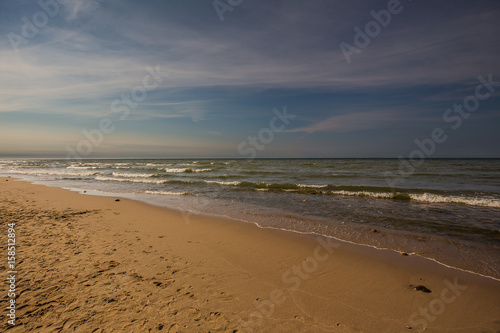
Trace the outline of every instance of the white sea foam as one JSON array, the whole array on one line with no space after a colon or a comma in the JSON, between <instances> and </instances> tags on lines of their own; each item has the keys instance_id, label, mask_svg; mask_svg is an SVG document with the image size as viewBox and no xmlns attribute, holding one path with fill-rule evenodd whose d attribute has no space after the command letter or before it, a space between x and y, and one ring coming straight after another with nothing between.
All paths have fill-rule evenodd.
<instances>
[{"instance_id":1,"label":"white sea foam","mask_svg":"<svg viewBox=\"0 0 500 333\"><path fill-rule=\"evenodd\" d=\"M168 173L182 173L186 171L186 168L165 168L164 171Z\"/></svg>"},{"instance_id":2,"label":"white sea foam","mask_svg":"<svg viewBox=\"0 0 500 333\"><path fill-rule=\"evenodd\" d=\"M347 196L365 196L377 198L393 198L393 193L376 192L362 191L350 191L341 190L337 191L330 191L326 193Z\"/></svg>"},{"instance_id":3,"label":"white sea foam","mask_svg":"<svg viewBox=\"0 0 500 333\"><path fill-rule=\"evenodd\" d=\"M188 194L188 192L181 192L163 191L145 191L146 194L162 195L166 195L179 196Z\"/></svg>"},{"instance_id":4,"label":"white sea foam","mask_svg":"<svg viewBox=\"0 0 500 333\"><path fill-rule=\"evenodd\" d=\"M68 169L85 170L96 169L99 167L89 166L77 166L71 165L66 168Z\"/></svg>"},{"instance_id":5,"label":"white sea foam","mask_svg":"<svg viewBox=\"0 0 500 333\"><path fill-rule=\"evenodd\" d=\"M37 176L44 175L64 176L85 177L92 176L97 174L97 172L84 172L68 171L53 169L55 170L50 170L42 169L44 170L28 169L11 169L6 172L18 174L33 175L39 175Z\"/></svg>"},{"instance_id":6,"label":"white sea foam","mask_svg":"<svg viewBox=\"0 0 500 333\"><path fill-rule=\"evenodd\" d=\"M236 186L241 184L241 181L223 182L225 181L214 181L204 180L205 183L213 183L217 184L222 185Z\"/></svg>"},{"instance_id":7,"label":"white sea foam","mask_svg":"<svg viewBox=\"0 0 500 333\"><path fill-rule=\"evenodd\" d=\"M168 173L177 173L192 172L196 173L201 172L208 172L213 170L211 169L201 169L183 168L165 168L164 171Z\"/></svg>"},{"instance_id":8,"label":"white sea foam","mask_svg":"<svg viewBox=\"0 0 500 333\"><path fill-rule=\"evenodd\" d=\"M148 163L144 166L153 167L167 167L176 165L177 164L167 163Z\"/></svg>"},{"instance_id":9,"label":"white sea foam","mask_svg":"<svg viewBox=\"0 0 500 333\"><path fill-rule=\"evenodd\" d=\"M153 179L139 178L118 178L101 176L97 176L95 180L102 181L112 181L125 182L142 183L161 184L166 182L168 181L162 180Z\"/></svg>"},{"instance_id":10,"label":"white sea foam","mask_svg":"<svg viewBox=\"0 0 500 333\"><path fill-rule=\"evenodd\" d=\"M130 178L120 177L114 178L116 177L97 176L95 179L98 181L107 181L128 182L136 183L157 184L162 184L171 182L182 183L194 183L194 181L190 181L168 180L157 179L145 178Z\"/></svg>"},{"instance_id":11,"label":"white sea foam","mask_svg":"<svg viewBox=\"0 0 500 333\"><path fill-rule=\"evenodd\" d=\"M375 198L390 199L394 198L396 194L408 195L408 198L415 201L426 203L449 203L462 204L476 206L491 207L500 208L500 200L491 198L466 197L452 196L447 196L428 193L418 194L395 193L360 191L346 191L343 190L339 191L330 191L326 193L347 196L365 196Z\"/></svg>"},{"instance_id":12,"label":"white sea foam","mask_svg":"<svg viewBox=\"0 0 500 333\"><path fill-rule=\"evenodd\" d=\"M83 163L78 165L85 166L97 166L101 167L105 166L109 166L109 163L93 163L87 162L89 163Z\"/></svg>"},{"instance_id":13,"label":"white sea foam","mask_svg":"<svg viewBox=\"0 0 500 333\"><path fill-rule=\"evenodd\" d=\"M147 178L152 177L155 175L153 174L135 173L126 173L114 172L111 174L115 177L123 177L142 178Z\"/></svg>"},{"instance_id":14,"label":"white sea foam","mask_svg":"<svg viewBox=\"0 0 500 333\"><path fill-rule=\"evenodd\" d=\"M313 185L301 184L297 184L298 187L313 188L324 188L328 186L329 185Z\"/></svg>"},{"instance_id":15,"label":"white sea foam","mask_svg":"<svg viewBox=\"0 0 500 333\"><path fill-rule=\"evenodd\" d=\"M452 196L444 196L433 194L427 193L422 194L410 194L410 198L415 201L433 203L454 203L470 205L476 206L493 207L500 208L500 200L491 198L466 197Z\"/></svg>"}]
</instances>

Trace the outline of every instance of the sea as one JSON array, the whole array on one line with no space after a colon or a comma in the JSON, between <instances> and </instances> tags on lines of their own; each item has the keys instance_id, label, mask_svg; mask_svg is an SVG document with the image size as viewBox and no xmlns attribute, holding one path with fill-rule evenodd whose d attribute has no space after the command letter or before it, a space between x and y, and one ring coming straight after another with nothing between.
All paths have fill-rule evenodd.
<instances>
[{"instance_id":1,"label":"sea","mask_svg":"<svg viewBox=\"0 0 500 333\"><path fill-rule=\"evenodd\" d=\"M425 257L445 265L500 280L500 159L428 159L417 163L396 159L124 159L68 160L2 159L0 163L0 174L92 195L123 197L180 210L187 224L194 213L226 217L255 224L263 228L275 228L298 233L322 235L353 243Z\"/></svg>"}]
</instances>

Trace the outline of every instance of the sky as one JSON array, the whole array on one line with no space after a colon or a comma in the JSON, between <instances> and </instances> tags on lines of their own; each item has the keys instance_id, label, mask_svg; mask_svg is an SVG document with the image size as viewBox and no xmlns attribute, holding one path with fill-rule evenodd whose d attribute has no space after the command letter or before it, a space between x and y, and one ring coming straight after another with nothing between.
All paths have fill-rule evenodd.
<instances>
[{"instance_id":1,"label":"sky","mask_svg":"<svg viewBox=\"0 0 500 333\"><path fill-rule=\"evenodd\" d=\"M176 158L180 157L263 158L273 157L378 158L500 157L500 25L500 5L499 1L363 0L273 0L261 1L239 0L58 0L0 0L0 158L24 157L87 158Z\"/></svg>"}]
</instances>

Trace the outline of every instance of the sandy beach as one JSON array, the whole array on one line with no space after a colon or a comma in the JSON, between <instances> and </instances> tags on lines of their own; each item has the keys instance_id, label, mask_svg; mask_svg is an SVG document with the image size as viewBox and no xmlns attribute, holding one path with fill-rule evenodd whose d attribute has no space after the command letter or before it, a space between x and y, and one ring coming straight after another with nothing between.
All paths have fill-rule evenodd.
<instances>
[{"instance_id":1,"label":"sandy beach","mask_svg":"<svg viewBox=\"0 0 500 333\"><path fill-rule=\"evenodd\" d=\"M11 332L396 332L486 332L500 332L500 282L443 266L422 258L350 244L334 240L257 227L253 224L213 217L191 215L126 199L85 195L8 178L0 178L0 219L2 223L2 269L4 280L1 299L2 315L1 330ZM8 240L13 238L15 233L15 249L7 248ZM12 267L7 259L9 251L15 253ZM14 223L14 233L8 231L10 223Z\"/></svg>"}]
</instances>

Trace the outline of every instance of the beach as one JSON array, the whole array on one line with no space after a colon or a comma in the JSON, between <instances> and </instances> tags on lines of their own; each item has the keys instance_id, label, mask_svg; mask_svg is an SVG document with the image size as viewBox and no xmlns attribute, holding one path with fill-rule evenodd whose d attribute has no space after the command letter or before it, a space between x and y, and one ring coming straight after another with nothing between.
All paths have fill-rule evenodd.
<instances>
[{"instance_id":1,"label":"beach","mask_svg":"<svg viewBox=\"0 0 500 333\"><path fill-rule=\"evenodd\" d=\"M411 175L400 175L401 162L396 159L127 159L62 160L52 159L1 159L0 164L0 176L7 176L82 193L132 199L155 205L183 211L187 214L202 214L248 222L263 227L336 238L353 243L419 255L447 265L500 280L500 223L498 219L500 212L500 159L430 159ZM394 177L399 181L393 185Z\"/></svg>"},{"instance_id":2,"label":"beach","mask_svg":"<svg viewBox=\"0 0 500 333\"><path fill-rule=\"evenodd\" d=\"M5 278L15 275L15 297L9 297L9 283L5 283L1 300L3 312L2 329L11 332L149 332L420 332L496 332L500 331L500 282L495 280L444 266L417 256L351 244L329 238L261 228L253 224L228 219L184 213L123 198L91 196L8 178L0 178L0 200L3 232L2 251L7 252L8 223L15 223L15 274L9 274L5 254L2 266ZM15 299L15 325L9 324L8 309L11 299Z\"/></svg>"},{"instance_id":3,"label":"beach","mask_svg":"<svg viewBox=\"0 0 500 333\"><path fill-rule=\"evenodd\" d=\"M465 1L259 1L225 0L201 1L8 0L0 2L0 29L4 31L0 67L0 270L3 283L0 292L0 333L49 332L106 333L110 332L257 333L331 332L336 333L500 333L500 82L498 60L500 48L499 0Z\"/></svg>"}]
</instances>

